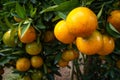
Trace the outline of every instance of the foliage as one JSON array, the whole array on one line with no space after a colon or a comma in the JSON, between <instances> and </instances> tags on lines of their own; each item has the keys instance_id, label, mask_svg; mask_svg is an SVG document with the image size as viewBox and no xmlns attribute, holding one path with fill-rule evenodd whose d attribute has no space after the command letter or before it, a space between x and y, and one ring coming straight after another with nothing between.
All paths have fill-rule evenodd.
<instances>
[{"instance_id":1,"label":"foliage","mask_svg":"<svg viewBox=\"0 0 120 80\"><path fill-rule=\"evenodd\" d=\"M61 52L62 54L63 50L68 49L70 45L68 44L64 44L60 42L56 39L54 41L50 42L44 42L44 33L48 30L54 31L53 30L55 25L59 20L64 19L65 19L67 15L70 11L76 7L80 6L84 6L88 7L92 10L94 11L98 18L99 23L99 27L98 30L100 31L108 34L115 38L116 47L113 53L104 57L104 59L101 59L99 55L88 56L81 54L82 58L80 57L79 59L73 60L73 66L71 69L73 73L71 74L76 75L77 80L119 80L120 78L119 73L120 75L120 70L116 65L116 60L117 62L120 58L119 59L120 53L120 43L119 45L120 38L120 34L111 24L107 22L107 18L111 10L118 9L120 8L120 1L118 0L1 0L0 3L0 66L4 67L5 66L10 67L8 66L13 66L15 69L15 63L18 58L22 57L26 57L30 58L31 56L27 54L26 53L25 48L25 44L21 43L18 38L17 33L13 33L17 44L15 47L9 47L3 44L2 38L4 33L9 29L13 29L11 30L17 29L23 26L22 36L26 32L29 27L29 25L33 25L36 31L38 37L37 38L36 42L41 42L43 49L39 56L42 56L44 63L42 67L43 68L36 69L32 68L28 71L26 73L17 71L18 70L14 70L14 73L18 73L23 76L27 74L30 75L35 71L40 70L43 74L43 80L54 80L54 78L53 74L57 74L57 75L61 76L59 72L59 68L57 64L61 57ZM22 21L21 22L17 22L12 18L15 16L22 19ZM79 68L79 67L84 65L84 74ZM75 45L73 43L72 47L77 50ZM51 71L50 73L46 70L51 69L52 73ZM71 78L72 80L72 75Z\"/></svg>"}]
</instances>

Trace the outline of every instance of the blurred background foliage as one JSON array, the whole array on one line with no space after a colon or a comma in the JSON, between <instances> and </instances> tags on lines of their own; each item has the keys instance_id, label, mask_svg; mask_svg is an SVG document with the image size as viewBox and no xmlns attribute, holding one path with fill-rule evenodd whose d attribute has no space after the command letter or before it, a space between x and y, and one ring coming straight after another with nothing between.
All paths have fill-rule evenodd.
<instances>
[{"instance_id":1,"label":"blurred background foliage","mask_svg":"<svg viewBox=\"0 0 120 80\"><path fill-rule=\"evenodd\" d=\"M64 19L65 19L67 15L70 11L76 7L80 6L84 6L88 7L92 10L94 11L98 18L99 24L99 29L102 33L102 31L110 35L115 38L115 42L116 44L114 52L112 54L105 56L100 56L96 55L90 56L86 56L82 54L82 58L77 59L73 61L73 65L76 70L75 69L75 73L73 70L73 74L77 76L77 80L119 80L120 78L120 67L117 66L116 67L116 63L120 58L120 33L113 28L114 27L105 21L107 21L107 17L112 10L116 9L120 9L120 1L118 0L1 0L0 3L0 64L1 68L5 67L9 67L11 66L15 67L15 61L20 57L21 57L25 56L29 58L30 57L25 51L25 44L21 43L18 39L17 33L13 32L15 39L17 43L17 46L13 47L9 47L3 44L2 38L4 33L9 29L13 30L19 28L17 27L22 25L26 26L22 34L24 34L24 31L27 30L27 26L30 24L34 26L36 30L38 35L38 39L42 44L43 49L42 52L44 54L40 54L44 60L44 64L40 71L43 72L44 76L43 80L54 80L54 74L60 75L59 70L58 72L59 68L56 64L60 60L62 51L69 48L69 45L64 44L55 39L51 42L46 43L43 39L43 36L46 31L49 30L53 31L55 25L59 20ZM28 72L24 73L15 70L14 73L18 73L22 75L34 73L34 69L30 69ZM24 21L20 22L15 22L13 18L15 16L22 19ZM83 65L85 65L84 69L83 69L85 73L83 74L79 67ZM48 74L47 70L48 68L52 70L52 72ZM73 48L76 49L76 46L73 45ZM70 68L72 67L67 66ZM120 66L120 62L119 65Z\"/></svg>"}]
</instances>

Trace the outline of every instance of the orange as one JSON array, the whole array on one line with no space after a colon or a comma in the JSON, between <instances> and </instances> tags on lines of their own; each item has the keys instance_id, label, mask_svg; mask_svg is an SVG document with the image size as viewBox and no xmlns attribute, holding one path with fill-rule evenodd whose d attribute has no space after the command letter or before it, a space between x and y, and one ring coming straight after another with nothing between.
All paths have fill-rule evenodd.
<instances>
[{"instance_id":1,"label":"orange","mask_svg":"<svg viewBox=\"0 0 120 80\"><path fill-rule=\"evenodd\" d=\"M42 50L42 46L40 42L38 43L34 41L35 42L28 43L25 45L25 49L28 54L32 55L36 55L40 54L40 53Z\"/></svg>"},{"instance_id":2,"label":"orange","mask_svg":"<svg viewBox=\"0 0 120 80\"><path fill-rule=\"evenodd\" d=\"M54 40L55 38L54 33L51 31L49 30L45 32L44 35L44 42L50 42Z\"/></svg>"},{"instance_id":3,"label":"orange","mask_svg":"<svg viewBox=\"0 0 120 80\"><path fill-rule=\"evenodd\" d=\"M103 45L99 52L97 53L100 55L107 55L113 52L113 51L115 47L115 43L113 38L107 35L103 35Z\"/></svg>"},{"instance_id":4,"label":"orange","mask_svg":"<svg viewBox=\"0 0 120 80\"><path fill-rule=\"evenodd\" d=\"M103 44L102 35L99 31L94 31L93 34L86 38L78 37L77 37L76 41L76 45L79 51L87 55L93 55L97 53L101 48Z\"/></svg>"},{"instance_id":5,"label":"orange","mask_svg":"<svg viewBox=\"0 0 120 80\"><path fill-rule=\"evenodd\" d=\"M117 63L116 64L117 68L119 68L120 70L120 60L119 60L115 62Z\"/></svg>"},{"instance_id":6,"label":"orange","mask_svg":"<svg viewBox=\"0 0 120 80\"><path fill-rule=\"evenodd\" d=\"M31 80L30 76L26 76L28 75L24 76L23 76L22 80Z\"/></svg>"},{"instance_id":7,"label":"orange","mask_svg":"<svg viewBox=\"0 0 120 80\"><path fill-rule=\"evenodd\" d=\"M62 54L62 59L65 61L69 61L73 60L78 57L78 54L80 53L78 53L71 49L72 50L65 50Z\"/></svg>"},{"instance_id":8,"label":"orange","mask_svg":"<svg viewBox=\"0 0 120 80\"><path fill-rule=\"evenodd\" d=\"M110 12L110 16L108 16L108 19L107 19L109 23L111 23L120 33L120 10L114 10Z\"/></svg>"},{"instance_id":9,"label":"orange","mask_svg":"<svg viewBox=\"0 0 120 80\"><path fill-rule=\"evenodd\" d=\"M55 25L54 32L55 37L61 42L65 44L69 44L73 42L75 38L72 34L69 33L66 22L64 21L66 20L62 20L60 21Z\"/></svg>"},{"instance_id":10,"label":"orange","mask_svg":"<svg viewBox=\"0 0 120 80\"><path fill-rule=\"evenodd\" d=\"M75 8L71 11L69 13L66 18L67 27L68 27L70 33L74 34L75 36L84 37L91 35L93 32L94 31L95 31L98 25L97 17L95 13L93 11L86 7L79 7Z\"/></svg>"},{"instance_id":11,"label":"orange","mask_svg":"<svg viewBox=\"0 0 120 80\"><path fill-rule=\"evenodd\" d=\"M19 58L16 62L16 69L19 71L23 71L21 72L27 71L30 67L31 63L30 65L30 60L27 58Z\"/></svg>"},{"instance_id":12,"label":"orange","mask_svg":"<svg viewBox=\"0 0 120 80\"><path fill-rule=\"evenodd\" d=\"M13 17L16 22L21 22L22 20L22 19L15 16Z\"/></svg>"},{"instance_id":13,"label":"orange","mask_svg":"<svg viewBox=\"0 0 120 80\"><path fill-rule=\"evenodd\" d=\"M21 36L21 33L22 29L21 27L18 31L18 34L19 38L22 43L28 43L33 42L36 38L36 31L35 30L31 25L23 36Z\"/></svg>"},{"instance_id":14,"label":"orange","mask_svg":"<svg viewBox=\"0 0 120 80\"><path fill-rule=\"evenodd\" d=\"M15 40L14 38L15 34L13 35L11 34L11 30L8 30L8 31L4 33L3 38L3 43L8 46L10 47L14 47L16 45Z\"/></svg>"},{"instance_id":15,"label":"orange","mask_svg":"<svg viewBox=\"0 0 120 80\"><path fill-rule=\"evenodd\" d=\"M33 72L33 74L31 76L32 80L42 80L43 75L41 71L36 71L38 72Z\"/></svg>"},{"instance_id":16,"label":"orange","mask_svg":"<svg viewBox=\"0 0 120 80\"><path fill-rule=\"evenodd\" d=\"M59 67L66 67L69 63L69 61L65 61L62 59L61 58L58 62Z\"/></svg>"},{"instance_id":17,"label":"orange","mask_svg":"<svg viewBox=\"0 0 120 80\"><path fill-rule=\"evenodd\" d=\"M43 59L39 56L32 56L31 61L31 63L32 67L37 68L41 67L43 64Z\"/></svg>"},{"instance_id":18,"label":"orange","mask_svg":"<svg viewBox=\"0 0 120 80\"><path fill-rule=\"evenodd\" d=\"M80 58L79 57L79 52L74 52L74 59Z\"/></svg>"}]
</instances>

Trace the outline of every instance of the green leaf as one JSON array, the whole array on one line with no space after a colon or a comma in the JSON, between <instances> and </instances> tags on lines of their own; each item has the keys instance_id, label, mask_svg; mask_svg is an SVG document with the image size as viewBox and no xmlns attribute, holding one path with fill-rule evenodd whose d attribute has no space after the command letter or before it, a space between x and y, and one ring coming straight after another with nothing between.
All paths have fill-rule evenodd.
<instances>
[{"instance_id":1,"label":"green leaf","mask_svg":"<svg viewBox=\"0 0 120 80\"><path fill-rule=\"evenodd\" d=\"M16 12L20 18L24 19L26 16L26 11L24 7L22 7L17 1L16 6Z\"/></svg>"},{"instance_id":2,"label":"green leaf","mask_svg":"<svg viewBox=\"0 0 120 80\"><path fill-rule=\"evenodd\" d=\"M57 6L55 10L58 11L66 11L64 12L69 11L78 6L79 6L79 1L78 0L74 0L72 1L68 1L64 2Z\"/></svg>"},{"instance_id":3,"label":"green leaf","mask_svg":"<svg viewBox=\"0 0 120 80\"><path fill-rule=\"evenodd\" d=\"M119 33L120 35L119 31L117 31L113 25L109 23L110 28L117 33Z\"/></svg>"},{"instance_id":4,"label":"green leaf","mask_svg":"<svg viewBox=\"0 0 120 80\"><path fill-rule=\"evenodd\" d=\"M0 32L0 41L1 41L3 36L3 32Z\"/></svg>"},{"instance_id":5,"label":"green leaf","mask_svg":"<svg viewBox=\"0 0 120 80\"><path fill-rule=\"evenodd\" d=\"M18 58L18 57L15 56L17 55L11 55L6 57L11 60L11 59L15 59L14 60ZM20 56L19 55L19 57L20 57Z\"/></svg>"},{"instance_id":6,"label":"green leaf","mask_svg":"<svg viewBox=\"0 0 120 80\"><path fill-rule=\"evenodd\" d=\"M40 14L45 13L43 12L55 11L59 11L68 12L74 8L78 6L79 6L79 1L77 0L73 1L75 0L71 1L67 1L62 3L58 5L51 6L41 11Z\"/></svg>"},{"instance_id":7,"label":"green leaf","mask_svg":"<svg viewBox=\"0 0 120 80\"><path fill-rule=\"evenodd\" d=\"M33 8L33 11L32 9L30 15L31 13L31 17L34 17L36 15L37 9L38 8Z\"/></svg>"},{"instance_id":8,"label":"green leaf","mask_svg":"<svg viewBox=\"0 0 120 80\"><path fill-rule=\"evenodd\" d=\"M46 27L41 20L41 18L36 25L37 28L41 29L45 29Z\"/></svg>"},{"instance_id":9,"label":"green leaf","mask_svg":"<svg viewBox=\"0 0 120 80\"><path fill-rule=\"evenodd\" d=\"M86 5L90 5L94 0L87 0Z\"/></svg>"},{"instance_id":10,"label":"green leaf","mask_svg":"<svg viewBox=\"0 0 120 80\"><path fill-rule=\"evenodd\" d=\"M26 32L29 28L31 24L32 23L27 23L29 24L25 24L22 26L21 35L21 39L23 37Z\"/></svg>"},{"instance_id":11,"label":"green leaf","mask_svg":"<svg viewBox=\"0 0 120 80\"><path fill-rule=\"evenodd\" d=\"M47 21L48 21L53 17L53 13L45 13L44 16L44 20Z\"/></svg>"},{"instance_id":12,"label":"green leaf","mask_svg":"<svg viewBox=\"0 0 120 80\"><path fill-rule=\"evenodd\" d=\"M53 5L55 6L51 6L41 11L40 14L51 11L55 11L56 7L58 7L58 5Z\"/></svg>"},{"instance_id":13,"label":"green leaf","mask_svg":"<svg viewBox=\"0 0 120 80\"><path fill-rule=\"evenodd\" d=\"M8 19L5 15L5 19L4 19L6 24L9 28L13 28L14 26L15 25L11 24L11 21L10 23Z\"/></svg>"},{"instance_id":14,"label":"green leaf","mask_svg":"<svg viewBox=\"0 0 120 80\"><path fill-rule=\"evenodd\" d=\"M20 50L19 51L15 51L10 54L16 55L14 54L21 54L26 53L24 51Z\"/></svg>"},{"instance_id":15,"label":"green leaf","mask_svg":"<svg viewBox=\"0 0 120 80\"><path fill-rule=\"evenodd\" d=\"M17 2L15 1L9 1L3 4L5 6L13 5Z\"/></svg>"},{"instance_id":16,"label":"green leaf","mask_svg":"<svg viewBox=\"0 0 120 80\"><path fill-rule=\"evenodd\" d=\"M63 19L65 20L66 19L66 15L68 15L61 12L58 12L58 16Z\"/></svg>"},{"instance_id":17,"label":"green leaf","mask_svg":"<svg viewBox=\"0 0 120 80\"><path fill-rule=\"evenodd\" d=\"M54 65L55 63L56 65L61 58L62 54L60 53L59 53L55 56L55 60Z\"/></svg>"},{"instance_id":18,"label":"green leaf","mask_svg":"<svg viewBox=\"0 0 120 80\"><path fill-rule=\"evenodd\" d=\"M0 57L0 65L4 66L4 65L10 61L10 59L6 57L2 57L1 59Z\"/></svg>"},{"instance_id":19,"label":"green leaf","mask_svg":"<svg viewBox=\"0 0 120 80\"><path fill-rule=\"evenodd\" d=\"M120 38L120 33L109 23L106 27L107 32L112 36L116 38Z\"/></svg>"},{"instance_id":20,"label":"green leaf","mask_svg":"<svg viewBox=\"0 0 120 80\"><path fill-rule=\"evenodd\" d=\"M0 53L0 56L5 56L5 54L4 53Z\"/></svg>"},{"instance_id":21,"label":"green leaf","mask_svg":"<svg viewBox=\"0 0 120 80\"><path fill-rule=\"evenodd\" d=\"M53 0L55 4L59 4L65 2L67 0Z\"/></svg>"},{"instance_id":22,"label":"green leaf","mask_svg":"<svg viewBox=\"0 0 120 80\"><path fill-rule=\"evenodd\" d=\"M31 0L32 3L36 3L38 1L35 0Z\"/></svg>"},{"instance_id":23,"label":"green leaf","mask_svg":"<svg viewBox=\"0 0 120 80\"><path fill-rule=\"evenodd\" d=\"M52 17L52 22L56 21L57 20L61 19L58 15L56 16L53 18Z\"/></svg>"},{"instance_id":24,"label":"green leaf","mask_svg":"<svg viewBox=\"0 0 120 80\"><path fill-rule=\"evenodd\" d=\"M46 64L43 64L43 66L45 74L47 74L47 68Z\"/></svg>"},{"instance_id":25,"label":"green leaf","mask_svg":"<svg viewBox=\"0 0 120 80\"><path fill-rule=\"evenodd\" d=\"M8 48L0 50L0 53L10 51L12 51L12 48Z\"/></svg>"},{"instance_id":26,"label":"green leaf","mask_svg":"<svg viewBox=\"0 0 120 80\"><path fill-rule=\"evenodd\" d=\"M100 10L97 15L98 20L101 16L103 11L104 4L103 4Z\"/></svg>"},{"instance_id":27,"label":"green leaf","mask_svg":"<svg viewBox=\"0 0 120 80\"><path fill-rule=\"evenodd\" d=\"M30 16L33 18L35 16L37 9L38 8L33 8L33 5L30 5Z\"/></svg>"}]
</instances>

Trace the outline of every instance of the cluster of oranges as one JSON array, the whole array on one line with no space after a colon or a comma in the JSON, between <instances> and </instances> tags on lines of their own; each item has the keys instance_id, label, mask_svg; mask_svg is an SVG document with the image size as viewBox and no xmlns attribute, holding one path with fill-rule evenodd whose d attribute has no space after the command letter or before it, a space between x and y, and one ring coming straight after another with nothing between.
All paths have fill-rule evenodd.
<instances>
[{"instance_id":1,"label":"cluster of oranges","mask_svg":"<svg viewBox=\"0 0 120 80\"><path fill-rule=\"evenodd\" d=\"M84 54L88 55L92 55L96 54L104 56L109 54L112 53L115 47L115 43L113 38L107 34L106 33L102 33L98 30L96 29L100 26L98 24L98 20L96 14L90 9L86 7L78 7L76 8L75 8L67 15L66 20L61 20L56 24L54 29L54 33L53 33L50 31L46 31L44 35L44 42L48 42L54 40L54 36L61 42L65 44L71 44L75 43L76 46L79 51ZM11 47L13 47L17 45L17 42L14 37L15 37L17 31L17 34L18 38L21 43L25 44L25 50L28 55L30 55L30 57L25 57L19 58L16 62L16 69L19 71L23 72L28 71L31 67L34 68L38 69L39 68L42 66L44 62L41 56L39 55L42 51L42 44L39 42L37 42L37 34L35 28L31 25L24 34L23 36L22 33L22 29L23 27L18 28L17 30L15 29L11 30L11 29L6 32L3 36L3 43L8 46ZM70 50L64 50L62 54L61 58L58 62L58 64L60 67L64 67L68 65L69 63L69 61L73 60L79 57L79 52L78 52L73 49L68 49ZM113 10L107 20L110 23L119 31L120 31L120 10L115 10L114 12ZM17 21L15 22L19 22L22 20L15 17L13 18Z\"/></svg>"},{"instance_id":2,"label":"cluster of oranges","mask_svg":"<svg viewBox=\"0 0 120 80\"><path fill-rule=\"evenodd\" d=\"M74 42L75 42L75 44L80 52L85 54L88 55L92 55L97 54L102 55L106 55L110 54L114 50L115 44L114 39L110 36L104 33L103 34L99 31L97 30L98 26L99 28L98 21L96 14L90 9L86 7L78 7L76 8L75 8L67 15L66 20L62 20L58 22L55 26L54 31L55 37L60 41L65 44L70 44ZM110 20L111 19L107 20L110 21Z\"/></svg>"},{"instance_id":3,"label":"cluster of oranges","mask_svg":"<svg viewBox=\"0 0 120 80\"><path fill-rule=\"evenodd\" d=\"M29 58L24 56L25 57L20 57L16 62L16 68L18 71L22 71L22 72L26 71L30 69L30 67L36 68L40 68L43 64L43 60L41 56L38 55L40 54L42 50L42 46L40 42L37 42L37 36L36 31L33 26L29 26L29 27L25 33L26 34L22 35L22 29L23 27L16 29L11 30L13 29L11 29L6 32L3 36L3 43L9 47L14 47L18 44L17 42L19 41L15 41L15 36L16 34L14 33L18 32L17 36L18 36L20 42L24 44L25 44L25 50L27 54L31 56L29 60ZM16 17L15 20L17 19Z\"/></svg>"},{"instance_id":4,"label":"cluster of oranges","mask_svg":"<svg viewBox=\"0 0 120 80\"><path fill-rule=\"evenodd\" d=\"M43 62L42 56L41 58L39 55L40 54L42 50L42 46L40 42L35 41L37 36L36 33L35 29L34 29L31 25L22 37L21 34L21 29L22 28L18 29L18 36L20 41L25 44L25 49L27 54L31 55L31 59L25 58L26 57L21 58L16 61L16 69L20 71L25 71L29 70L29 69L31 66L31 64L33 68L40 68L42 66Z\"/></svg>"},{"instance_id":5,"label":"cluster of oranges","mask_svg":"<svg viewBox=\"0 0 120 80\"><path fill-rule=\"evenodd\" d=\"M58 64L60 67L64 67L68 66L70 60L71 61L75 59L79 58L79 53L76 51L72 49L70 49L68 50L63 51L61 58L58 62Z\"/></svg>"}]
</instances>

